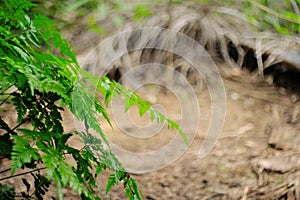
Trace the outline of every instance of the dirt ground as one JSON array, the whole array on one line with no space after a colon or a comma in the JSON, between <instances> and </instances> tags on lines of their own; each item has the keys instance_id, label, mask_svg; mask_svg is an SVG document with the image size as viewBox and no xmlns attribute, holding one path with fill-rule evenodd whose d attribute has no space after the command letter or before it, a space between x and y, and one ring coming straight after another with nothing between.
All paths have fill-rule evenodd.
<instances>
[{"instance_id":1,"label":"dirt ground","mask_svg":"<svg viewBox=\"0 0 300 200\"><path fill-rule=\"evenodd\" d=\"M297 115L297 103L292 103L290 99L291 95L285 93L284 89L279 89L264 82L251 81L251 74L244 72L238 77L232 77L228 72L223 72L227 98L227 109L225 122L222 134L212 151L204 158L200 158L198 153L210 122L210 98L207 88L198 94L198 100L201 111L200 125L195 139L188 150L176 161L170 165L159 170L143 174L132 175L138 182L140 188L143 192L146 199L261 199L299 199L299 174L300 154L299 141L300 143L299 127ZM117 128L111 129L107 126L105 130L109 135L110 139L119 146L130 151L137 152L158 149L167 143L173 138L169 135L141 141L132 139ZM168 116L174 116L177 107L174 95L158 93L156 95L157 103L162 103ZM111 192L111 199L125 199L124 194L118 190ZM132 119L138 122L142 122L133 116ZM161 130L162 135L169 130ZM147 162L142 159L135 162Z\"/></svg>"},{"instance_id":2,"label":"dirt ground","mask_svg":"<svg viewBox=\"0 0 300 200\"><path fill-rule=\"evenodd\" d=\"M132 173L132 177L138 181L139 187L147 200L172 199L240 199L244 200L253 199L300 199L300 125L299 114L300 104L298 95L289 93L286 89L275 87L270 81L269 77L265 77L264 81L259 81L257 77L245 70L236 71L226 66L220 65L219 68L225 85L227 106L225 121L221 136L212 150L205 158L199 158L199 150L210 125L211 109L210 95L207 88L197 92L197 99L200 111L200 121L196 136L188 150L176 161L158 170L141 174ZM164 127L154 135L146 135L144 139L128 136L133 133L137 136L137 126L145 127L149 122L149 117L139 117L135 107L130 110L130 118L136 124L126 125L122 119L124 108L117 103L113 107L113 112L109 110L113 125L113 129L101 118L102 126L109 139L119 148L129 152L142 153L157 151L170 143L175 137L177 133ZM160 104L164 114L179 124L181 119L189 116L181 116L181 107L172 91L150 89L145 92L137 92L144 98L155 104ZM103 195L103 199L126 199L124 190L121 186L113 189L109 195ZM142 166L150 163L148 159L130 159L119 156L126 166ZM71 130L75 126L69 121L66 126ZM76 197L69 194L64 199L76 199ZM161 159L156 159L152 164L160 164ZM106 179L99 179L103 186ZM190 124L191 128L195 123L192 119ZM142 131L140 134L145 135Z\"/></svg>"},{"instance_id":3,"label":"dirt ground","mask_svg":"<svg viewBox=\"0 0 300 200\"><path fill-rule=\"evenodd\" d=\"M292 94L287 94L283 88L277 88L270 85L266 82L254 81L252 75L244 71L237 77L231 75L231 70L223 70L223 80L225 85L227 106L226 117L222 134L211 152L204 158L199 158L199 151L210 122L210 98L207 88L196 95L201 110L200 123L196 137L186 152L176 161L161 169L141 174L131 174L137 180L146 200L167 199L271 199L299 199L300 179L299 173L300 161L300 141L298 111L298 102L291 103ZM136 123L133 127L126 127L122 130L118 127L115 116L109 110L113 125L113 130L103 121L103 127L109 139L117 146L130 152L140 153L158 150L169 143L177 133L164 128L154 136L143 139L139 139L129 136L124 132L133 131L137 125L144 126L150 121L148 116L140 118L133 107L129 112L132 120ZM180 107L176 98L172 92L154 92L140 93L141 96L147 99L155 98L155 103L163 106L165 115L179 123ZM126 199L123 188L113 188L112 193L102 198L107 199ZM124 159L125 166L138 165L150 162L143 159L136 160ZM125 111L123 107L116 106L113 112L119 114ZM158 158L156 162L162 162ZM69 196L65 199L73 199Z\"/></svg>"},{"instance_id":4,"label":"dirt ground","mask_svg":"<svg viewBox=\"0 0 300 200\"><path fill-rule=\"evenodd\" d=\"M231 76L231 70L221 68L226 91L227 110L225 122L222 134L211 152L204 158L199 158L199 151L210 122L210 96L206 88L197 94L197 99L201 110L199 127L195 138L188 150L176 161L161 169L142 174L131 174L137 181L140 188L147 200L170 199L255 199L299 199L300 181L300 141L298 112L299 102L292 103L290 98L294 95L289 94L282 88L277 88L270 85L266 82L252 81L252 75L244 71L238 76ZM143 139L136 139L127 135L118 127L110 110L109 111L113 124L113 130L103 121L103 128L110 140L119 147L132 152L140 152L155 151L168 144L177 133L164 128L154 136ZM155 104L162 104L165 115L180 123L180 106L176 100L176 96L170 91L164 92L154 90L148 93L140 93L142 97L155 100ZM103 199L127 199L122 186L113 188L109 195L103 195ZM145 126L150 120L146 117L140 118L133 108L129 113L133 121L141 126ZM65 113L66 125L66 131L74 129L74 120ZM64 190L64 199L80 199L77 195L68 190ZM101 186L105 189L106 174L103 178L98 180ZM122 113L124 108L116 107L115 113ZM147 163L147 160L135 160L136 164ZM55 195L55 190L51 189L48 196ZM81 144L76 140L72 140L73 145ZM126 128L134 131L135 126ZM0 167L6 166L4 161ZM15 182L10 180L10 184Z\"/></svg>"}]
</instances>

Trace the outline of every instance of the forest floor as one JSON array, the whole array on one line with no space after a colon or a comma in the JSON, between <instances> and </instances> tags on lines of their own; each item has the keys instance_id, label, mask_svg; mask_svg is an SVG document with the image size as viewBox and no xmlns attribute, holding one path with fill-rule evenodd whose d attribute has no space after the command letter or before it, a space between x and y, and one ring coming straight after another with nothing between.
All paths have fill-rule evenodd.
<instances>
[{"instance_id":1,"label":"forest floor","mask_svg":"<svg viewBox=\"0 0 300 200\"><path fill-rule=\"evenodd\" d=\"M300 138L298 112L299 107L297 102L291 103L291 96L282 88L277 88L265 82L250 81L254 78L250 73L243 71L237 76L230 76L231 71L221 67L226 93L226 116L223 130L221 135L211 152L204 158L199 158L199 151L210 124L211 108L210 96L207 88L197 94L197 98L201 112L199 126L195 139L185 153L176 161L158 170L142 174L131 174L137 181L146 199L150 200L167 199L273 199L299 199L300 182ZM109 139L117 146L127 151L139 153L158 150L169 143L177 133L164 128L155 136L144 139L138 139L129 136L119 128L114 116L110 110L109 111L112 121L113 129L103 121L103 128ZM155 98L156 104L162 105L167 116L176 121L180 112L180 106L171 92L151 92L138 94L147 99ZM129 111L131 118L136 124L132 127L127 127L127 131L135 129L137 124L144 126L150 121L146 117L140 118L133 107L133 111ZM127 199L121 186L114 189L105 199ZM150 161L141 159L137 160L124 159L125 166L146 164ZM116 107L113 112L117 115L125 111L123 107ZM158 158L156 162L162 162Z\"/></svg>"},{"instance_id":2,"label":"forest floor","mask_svg":"<svg viewBox=\"0 0 300 200\"><path fill-rule=\"evenodd\" d=\"M210 120L210 97L207 89L198 94L198 100L201 111L200 124L196 138L188 150L176 161L170 165L159 170L139 175L133 175L137 180L142 191L147 199L266 199L278 199L285 196L296 200L296 194L286 194L292 191L299 191L300 142L299 125L297 117L297 106L290 102L290 96L278 89L265 83L256 84L250 83L251 75L244 72L239 78L223 78L226 90L227 102L225 123L221 136L211 152L204 158L200 158L198 153L208 128ZM115 129L111 135L112 141L117 143L124 148L133 151L147 146L146 142L140 143L127 137L122 137L122 132ZM174 96L167 93L158 95L158 102L162 102L165 110L172 112L176 106ZM161 137L147 144L151 147L165 144L173 138L167 137ZM112 195L113 199L123 199L117 191ZM293 183L298 189L288 191L288 189ZM135 162L143 162L142 159Z\"/></svg>"},{"instance_id":3,"label":"forest floor","mask_svg":"<svg viewBox=\"0 0 300 200\"><path fill-rule=\"evenodd\" d=\"M197 94L197 99L201 110L199 127L195 138L186 152L174 162L158 170L142 174L132 173L147 200L170 199L237 199L299 199L300 177L300 138L298 112L299 107L298 102L292 103L290 94L265 82L251 82L251 74L244 71L238 76L231 76L224 70L223 79L226 91L226 116L222 134L211 152L204 158L199 158L199 151L210 123L211 105L209 91L205 89ZM141 140L135 140L127 135L118 127L110 110L108 111L112 120L113 129L103 121L103 128L109 139L119 147L132 152L144 152L158 150L168 143L174 138L175 132L164 129L154 137ZM175 96L169 92L139 93L146 99L154 95L156 103L163 105L165 114L171 118L181 111ZM127 199L124 190L121 185L115 188L107 195L103 195L103 199ZM64 114L66 132L74 129L74 121L68 112ZM135 123L143 125L148 119L142 118L130 111L131 118ZM68 190L64 190L64 199L80 199L77 195ZM104 190L107 176L106 174L98 181ZM116 107L114 112L118 114L125 111L123 107ZM70 142L77 147L83 145L75 139ZM141 159L133 161L140 164L149 161ZM49 196L56 196L55 190L51 188ZM1 165L4 170L9 163L4 161ZM16 116L8 116L12 120L16 120ZM20 182L20 190L26 189ZM128 127L129 131L136 127ZM9 180L11 185L13 180Z\"/></svg>"}]
</instances>

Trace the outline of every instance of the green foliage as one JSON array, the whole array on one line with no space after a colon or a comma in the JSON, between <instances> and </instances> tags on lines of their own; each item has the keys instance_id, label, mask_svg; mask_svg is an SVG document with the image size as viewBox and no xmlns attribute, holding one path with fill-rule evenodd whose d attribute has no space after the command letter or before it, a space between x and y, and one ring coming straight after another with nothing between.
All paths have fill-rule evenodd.
<instances>
[{"instance_id":1,"label":"green foliage","mask_svg":"<svg viewBox=\"0 0 300 200\"><path fill-rule=\"evenodd\" d=\"M15 189L14 187L10 187L6 185L4 185L0 183L0 200L5 200L10 199L15 196Z\"/></svg>"},{"instance_id":2,"label":"green foliage","mask_svg":"<svg viewBox=\"0 0 300 200\"><path fill-rule=\"evenodd\" d=\"M42 15L29 16L32 3L22 0L7 1L1 2L0 13L0 41L1 45L0 52L1 66L0 75L1 79L0 96L9 95L17 112L18 118L17 125L8 124L4 119L0 118L1 128L5 132L1 136L1 154L11 159L11 179L18 169L33 169L31 174L34 179L33 185L25 179L21 179L27 190L20 195L24 198L33 198L40 199L48 190L51 180L55 181L59 200L63 197L61 188L69 186L74 191L78 192L83 199L99 199L97 191L96 177L92 174L93 168L97 168L98 174L104 169L109 169L115 171L117 181L112 184L108 182L110 187L105 192L109 192L111 187L125 180L124 187L129 198L135 198L140 199L140 194L135 185L129 185L132 181L128 174L120 175L126 171L111 152L104 150L101 141L89 133L90 128L95 129L106 142L105 138L95 114L101 113L108 120L106 112L100 101L94 98L94 94L87 92L91 84L86 81L82 81L81 72L75 57L68 44L61 36L57 30L54 23ZM65 133L63 129L61 113L66 105L77 118L86 122L86 133ZM67 141L75 134L83 135L94 141L93 146L86 145L83 149L78 150L69 146ZM5 185L1 185L1 197L12 198L16 195L14 189ZM70 154L77 165L72 165L65 157ZM42 163L48 175L41 175L39 167ZM34 187L34 192L29 194L30 188ZM76 101L71 101L76 94ZM5 103L5 97L1 105ZM98 150L99 156L95 156Z\"/></svg>"},{"instance_id":3,"label":"green foliage","mask_svg":"<svg viewBox=\"0 0 300 200\"><path fill-rule=\"evenodd\" d=\"M225 1L211 0L192 0L199 3L203 2L210 3L212 5L216 5L238 10L247 17L248 21L262 31L273 31L285 35L300 34L300 10L299 8L300 4L300 0L288 0L284 1L278 0L229 0Z\"/></svg>"},{"instance_id":4,"label":"green foliage","mask_svg":"<svg viewBox=\"0 0 300 200\"><path fill-rule=\"evenodd\" d=\"M126 111L131 107L135 105L138 107L140 116L143 116L148 110L149 112L151 121L152 121L156 120L158 123L167 124L168 128L171 129L175 129L180 134L184 141L186 145L189 145L188 140L186 136L181 129L178 124L171 120L167 118L162 114L157 111L151 107L151 105L149 102L145 101L139 96L130 90L127 89L123 86L114 82L113 81L114 92L118 94L122 94L124 98L125 110ZM107 94L108 93L104 93L104 97L108 96L107 98L111 98Z\"/></svg>"},{"instance_id":5,"label":"green foliage","mask_svg":"<svg viewBox=\"0 0 300 200\"><path fill-rule=\"evenodd\" d=\"M109 104L112 97L123 96L125 100L125 104L127 111L132 105L137 105L140 115L150 112L152 120L156 120L161 123L167 123L170 128L177 129L187 143L185 136L178 125L151 108L150 103L145 101L131 91L118 84L104 77L100 79L85 71L81 70L69 45L61 36L55 24L42 14L33 14L31 10L33 4L27 0L6 0L0 3L0 95L1 99L0 106L8 104L17 112L17 123L7 122L5 117L0 117L0 155L11 160L11 176L0 178L1 181L25 174L30 174L35 182L30 182L23 178L22 182L27 190L17 194L15 188L0 183L0 199L14 199L17 195L25 199L42 199L47 192L53 180L56 186L58 199L63 199L62 188L67 186L79 194L82 199L100 199L99 187L96 182L96 178L105 170L113 171L108 180L105 193L109 193L112 187L122 182L125 192L129 199L141 199L142 197L135 180L131 178L119 161L109 150L105 150L103 143L109 146L98 120L99 113L110 123L105 107ZM61 112L68 108L78 120L84 122L85 130L81 132L74 132L66 133L63 128ZM80 136L84 147L80 149L72 148L68 143L69 139L76 135ZM90 1L79 1L69 9L75 9L87 4ZM99 91L105 98L104 105L95 95L95 90ZM148 15L145 8L139 10L139 15ZM100 139L90 133L91 128L100 135ZM0 171L4 174L8 169ZM47 173L42 173L43 169Z\"/></svg>"},{"instance_id":6,"label":"green foliage","mask_svg":"<svg viewBox=\"0 0 300 200\"><path fill-rule=\"evenodd\" d=\"M277 1L255 0L246 0L243 7L246 8L241 12L244 12L248 18L250 22L254 24L260 28L264 30L269 29L276 31L284 35L296 34L300 33L300 13L299 11L300 1L296 0L282 1Z\"/></svg>"},{"instance_id":7,"label":"green foliage","mask_svg":"<svg viewBox=\"0 0 300 200\"><path fill-rule=\"evenodd\" d=\"M122 25L124 20L130 18L139 21L143 20L147 17L152 16L152 12L153 2L144 0L142 1L136 1L130 2L123 0L113 1L115 0L75 0L77 1L69 0L64 1L58 0L48 0L50 1L35 0L38 6L35 8L36 12L43 13L47 16L52 17L62 28L77 27L81 23L88 24L90 30L94 31L102 35L106 34L106 30L98 23L104 21L109 21L114 27L118 27Z\"/></svg>"}]
</instances>

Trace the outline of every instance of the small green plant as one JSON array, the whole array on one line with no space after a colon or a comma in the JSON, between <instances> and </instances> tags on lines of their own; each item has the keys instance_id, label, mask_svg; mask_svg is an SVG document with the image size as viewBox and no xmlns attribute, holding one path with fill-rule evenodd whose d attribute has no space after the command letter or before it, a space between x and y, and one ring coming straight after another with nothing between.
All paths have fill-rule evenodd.
<instances>
[{"instance_id":1,"label":"small green plant","mask_svg":"<svg viewBox=\"0 0 300 200\"><path fill-rule=\"evenodd\" d=\"M167 123L169 127L178 130L187 144L187 139L177 124L152 109L150 104L123 86L104 77L100 79L85 71L81 70L69 45L61 36L53 22L43 15L39 14L32 14L31 10L34 5L29 0L6 0L0 3L0 97L0 108L9 101L17 113L17 124L12 124L7 122L4 117L0 117L0 151L1 159L9 159L11 168L2 170L0 174L10 171L10 175L6 177L1 176L0 180L0 199L14 199L19 196L25 199L42 199L47 192L52 181L54 181L57 191L57 199L63 199L62 188L69 187L80 195L82 199L99 199L99 187L96 182L96 178L100 175L103 170L112 171L107 182L105 193L109 193L112 187L121 182L129 199L141 199L142 195L138 188L135 180L131 178L124 168L111 151L105 149L103 144L109 145L97 119L99 113L110 123L105 108L113 96L124 95L126 110L134 105L138 106L141 116L149 110L151 119L163 123ZM85 131L64 132L61 113L64 109L69 109L76 118L84 122ZM16 187L3 184L1 182L24 174L31 174L34 182L21 179L27 190L16 195ZM75 135L79 135L85 147L80 149L70 146L67 141ZM95 91L99 91L105 98L104 104L95 96ZM100 139L90 134L91 128L100 135ZM43 169L47 173L42 173Z\"/></svg>"}]
</instances>

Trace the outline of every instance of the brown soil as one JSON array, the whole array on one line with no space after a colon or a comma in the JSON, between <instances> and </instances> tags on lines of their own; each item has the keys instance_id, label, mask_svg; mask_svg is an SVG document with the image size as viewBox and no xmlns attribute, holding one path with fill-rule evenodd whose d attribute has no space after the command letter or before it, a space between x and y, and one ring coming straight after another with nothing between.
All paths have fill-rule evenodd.
<instances>
[{"instance_id":1,"label":"brown soil","mask_svg":"<svg viewBox=\"0 0 300 200\"><path fill-rule=\"evenodd\" d=\"M197 155L209 125L210 117L210 98L207 90L202 91L198 96L199 105L201 109L201 115L200 126L196 138L186 153L174 163L162 169L144 174L133 175L137 180L142 191L147 199L276 199L283 198L294 199L299 198L299 175L300 153L299 143L300 139L299 126L295 118L291 124L291 119L296 105L290 102L290 96L286 94L280 94L280 90L265 83L249 82L251 75L244 72L240 77L230 78L224 78L227 97L227 109L226 118L222 134L216 145L209 155L202 159ZM137 152L156 149L172 139L171 135L163 135L165 130L161 131L162 137L140 141L129 138L117 128L113 130L105 128L106 132L112 132L109 136L111 140L129 151ZM163 103L168 114L176 113L176 101L168 94L157 94L157 101ZM121 199L125 198L122 192L116 191L111 194L111 199ZM285 183L295 186L293 190L283 189ZM138 160L135 162L148 162L142 160Z\"/></svg>"},{"instance_id":2,"label":"brown soil","mask_svg":"<svg viewBox=\"0 0 300 200\"><path fill-rule=\"evenodd\" d=\"M299 198L300 137L299 132L299 122L297 114L298 103L292 103L290 99L291 95L285 93L284 89L279 89L269 85L265 82L251 81L253 77L244 71L237 77L230 76L230 70L224 70L223 74L227 98L227 110L225 122L222 134L212 151L204 158L200 158L198 153L210 122L210 98L207 88L199 93L197 98L201 109L200 125L195 139L187 151L175 162L161 169L143 174L131 174L137 181L146 199L258 199L295 199ZM114 128L112 130L104 121L102 122L104 130L108 135L109 139L119 147L131 152L145 152L158 150L171 141L176 133L164 128L155 136L145 139L136 139L125 134L114 121L114 116L110 113ZM180 113L179 106L174 95L170 92L139 93L146 99L155 97L157 103L163 105L165 114L176 121ZM103 199L126 199L123 188L119 186ZM129 112L133 121L137 124L144 126L150 121L146 116L140 119L134 107ZM147 160L129 160L127 164L138 163L147 163ZM123 108L118 107L117 113L123 112ZM133 126L124 131L135 130Z\"/></svg>"},{"instance_id":3,"label":"brown soil","mask_svg":"<svg viewBox=\"0 0 300 200\"><path fill-rule=\"evenodd\" d=\"M226 118L222 134L212 151L204 158L200 158L198 153L210 122L210 98L207 88L199 93L197 98L201 109L200 125L195 139L187 151L175 162L161 169L143 174L131 174L137 181L146 199L224 199L295 199L299 198L300 139L298 113L295 109L299 108L298 103L291 103L289 94L282 93L283 89L279 89L262 82L250 82L252 76L244 71L238 77L227 76L231 73L224 70L223 74L227 97L227 109ZM120 147L132 152L140 152L155 151L170 142L176 133L164 128L155 136L143 140L135 139L124 134L115 123L112 114L113 130L103 121L103 129L108 135L109 139ZM180 112L178 103L174 95L169 92L139 93L147 99L155 97L156 103L163 105L165 114L172 119L178 122ZM103 196L103 199L127 199L121 186L113 189L111 193ZM130 110L131 119L140 125L145 126L149 121L146 116L140 119L134 108ZM74 122L69 114L65 114L66 125L67 131L74 129ZM64 199L80 199L77 195L68 190L64 190L65 195ZM103 178L98 180L103 190L105 188L106 174ZM81 145L78 140L72 140L72 145ZM55 195L55 191L53 187L48 196ZM142 163L148 161L142 160L136 160L135 162ZM117 112L124 112L119 106ZM6 166L4 161L1 168ZM19 190L24 190L23 185ZM128 127L129 130L136 127ZM10 185L15 183L11 180Z\"/></svg>"}]
</instances>

